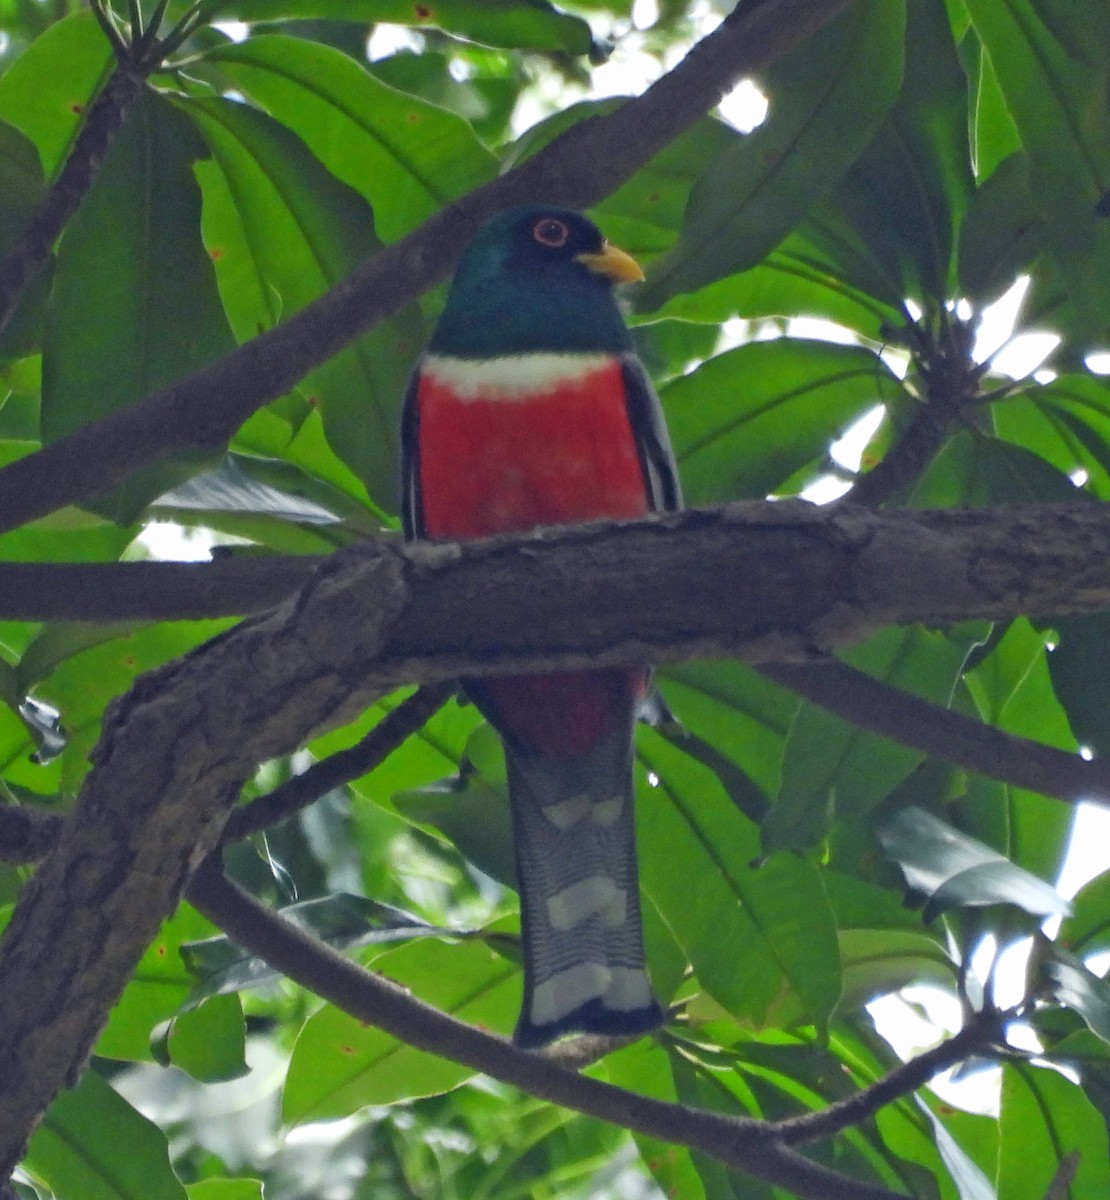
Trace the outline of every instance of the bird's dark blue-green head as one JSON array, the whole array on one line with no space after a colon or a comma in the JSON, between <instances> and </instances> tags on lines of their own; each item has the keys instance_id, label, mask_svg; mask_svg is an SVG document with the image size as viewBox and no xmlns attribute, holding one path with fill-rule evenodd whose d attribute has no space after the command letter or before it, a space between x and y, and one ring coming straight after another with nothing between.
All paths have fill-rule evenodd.
<instances>
[{"instance_id":1,"label":"bird's dark blue-green head","mask_svg":"<svg viewBox=\"0 0 1110 1200\"><path fill-rule=\"evenodd\" d=\"M550 206L530 206L505 210L489 220L474 237L457 269L443 313L428 348L434 353L480 359L527 353L624 352L631 348L630 336L613 294L613 284L643 279L643 272L629 255L608 244L595 224L577 212Z\"/></svg>"}]
</instances>

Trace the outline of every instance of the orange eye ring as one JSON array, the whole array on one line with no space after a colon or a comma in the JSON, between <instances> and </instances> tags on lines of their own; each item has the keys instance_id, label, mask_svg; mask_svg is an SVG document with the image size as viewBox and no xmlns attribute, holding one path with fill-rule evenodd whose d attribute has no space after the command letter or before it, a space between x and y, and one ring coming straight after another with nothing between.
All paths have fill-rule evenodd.
<instances>
[{"instance_id":1,"label":"orange eye ring","mask_svg":"<svg viewBox=\"0 0 1110 1200\"><path fill-rule=\"evenodd\" d=\"M566 223L554 217L543 217L534 224L532 234L535 241L548 248L559 249L566 245L570 237L570 229Z\"/></svg>"}]
</instances>

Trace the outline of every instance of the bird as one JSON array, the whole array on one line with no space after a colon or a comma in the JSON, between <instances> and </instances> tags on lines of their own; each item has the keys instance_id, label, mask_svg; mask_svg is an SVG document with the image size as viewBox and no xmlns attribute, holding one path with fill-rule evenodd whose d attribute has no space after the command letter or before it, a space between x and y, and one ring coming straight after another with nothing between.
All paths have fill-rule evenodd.
<instances>
[{"instance_id":1,"label":"bird","mask_svg":"<svg viewBox=\"0 0 1110 1200\"><path fill-rule=\"evenodd\" d=\"M658 397L636 353L613 287L645 278L635 258L608 242L588 217L561 207L535 205L501 210L479 229L462 255L436 326L405 391L402 422L402 516L406 537L462 540L598 519L634 519L653 511L676 511L682 503L677 470ZM513 1041L523 1049L538 1050L570 1034L630 1038L656 1029L664 1019L645 965L634 832L633 745L636 714L650 692L650 668L634 666L462 680L463 691L498 732L504 745L522 926L523 1002Z\"/></svg>"}]
</instances>

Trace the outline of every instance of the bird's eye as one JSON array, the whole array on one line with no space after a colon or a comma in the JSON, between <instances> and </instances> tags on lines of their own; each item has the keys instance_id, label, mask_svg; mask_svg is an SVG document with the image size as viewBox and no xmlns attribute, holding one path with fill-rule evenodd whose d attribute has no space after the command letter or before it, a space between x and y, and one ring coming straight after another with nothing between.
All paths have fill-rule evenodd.
<instances>
[{"instance_id":1,"label":"bird's eye","mask_svg":"<svg viewBox=\"0 0 1110 1200\"><path fill-rule=\"evenodd\" d=\"M566 223L556 218L542 218L533 225L532 233L535 240L543 246L557 249L565 246L570 236L570 229Z\"/></svg>"}]
</instances>

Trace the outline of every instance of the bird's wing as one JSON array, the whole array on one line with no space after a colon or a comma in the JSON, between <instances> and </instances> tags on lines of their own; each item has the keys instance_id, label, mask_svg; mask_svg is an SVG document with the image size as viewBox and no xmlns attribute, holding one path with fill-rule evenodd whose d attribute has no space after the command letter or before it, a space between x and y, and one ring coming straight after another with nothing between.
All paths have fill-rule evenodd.
<instances>
[{"instance_id":1,"label":"bird's wing","mask_svg":"<svg viewBox=\"0 0 1110 1200\"><path fill-rule=\"evenodd\" d=\"M630 354L621 359L628 415L643 470L651 507L653 511L673 512L681 509L683 504L676 463L660 402L652 384L639 360Z\"/></svg>"},{"instance_id":2,"label":"bird's wing","mask_svg":"<svg viewBox=\"0 0 1110 1200\"><path fill-rule=\"evenodd\" d=\"M403 533L407 539L423 538L425 534L420 482L420 469L418 445L419 425L419 408L417 395L420 377L420 369L418 365L410 377L403 400L402 411L400 452L401 512Z\"/></svg>"}]
</instances>

